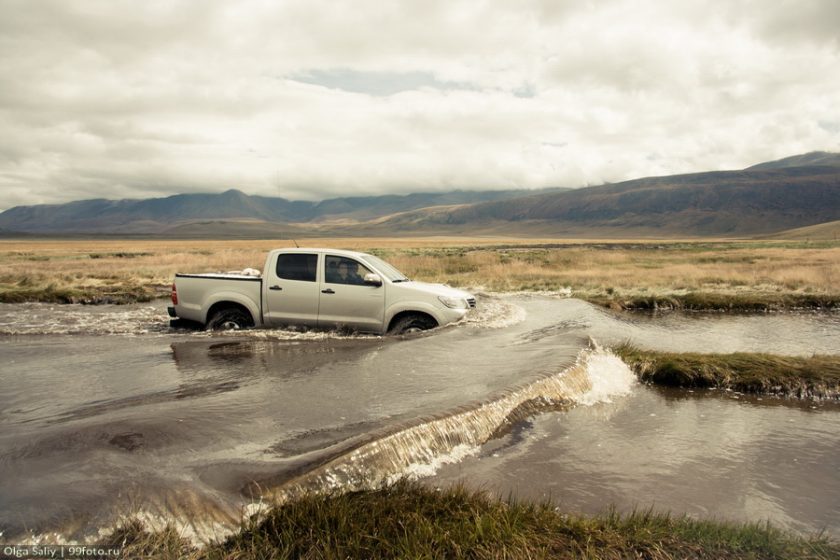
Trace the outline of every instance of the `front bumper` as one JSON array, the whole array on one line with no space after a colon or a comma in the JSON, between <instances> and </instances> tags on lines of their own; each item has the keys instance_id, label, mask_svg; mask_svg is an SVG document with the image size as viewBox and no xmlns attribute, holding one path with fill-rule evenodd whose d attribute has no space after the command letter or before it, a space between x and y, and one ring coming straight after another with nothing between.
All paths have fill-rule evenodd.
<instances>
[{"instance_id":1,"label":"front bumper","mask_svg":"<svg viewBox=\"0 0 840 560\"><path fill-rule=\"evenodd\" d=\"M438 321L441 326L447 324L456 322L464 318L472 309L458 309L444 308L438 310L439 318L438 316Z\"/></svg>"}]
</instances>

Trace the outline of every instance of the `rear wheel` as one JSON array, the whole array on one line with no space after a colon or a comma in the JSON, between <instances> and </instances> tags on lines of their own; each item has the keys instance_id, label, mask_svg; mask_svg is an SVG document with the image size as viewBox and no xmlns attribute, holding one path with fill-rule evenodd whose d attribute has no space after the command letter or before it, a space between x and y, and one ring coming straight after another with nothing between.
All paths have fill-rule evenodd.
<instances>
[{"instance_id":1,"label":"rear wheel","mask_svg":"<svg viewBox=\"0 0 840 560\"><path fill-rule=\"evenodd\" d=\"M416 314L412 314L400 318L390 327L389 334L397 335L414 333L433 328L438 325L433 319L427 316Z\"/></svg>"},{"instance_id":2,"label":"rear wheel","mask_svg":"<svg viewBox=\"0 0 840 560\"><path fill-rule=\"evenodd\" d=\"M207 330L239 330L253 326L253 320L247 312L241 309L235 308L224 308L214 313L207 323Z\"/></svg>"}]
</instances>

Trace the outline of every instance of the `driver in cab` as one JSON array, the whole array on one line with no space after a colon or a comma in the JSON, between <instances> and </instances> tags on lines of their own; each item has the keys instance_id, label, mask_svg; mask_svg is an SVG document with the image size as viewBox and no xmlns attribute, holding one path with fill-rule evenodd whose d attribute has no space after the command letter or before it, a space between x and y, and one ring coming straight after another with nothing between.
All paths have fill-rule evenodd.
<instances>
[{"instance_id":1,"label":"driver in cab","mask_svg":"<svg viewBox=\"0 0 840 560\"><path fill-rule=\"evenodd\" d=\"M364 285L364 279L358 272L358 265L354 262L346 260L341 260L337 267L335 275L331 278L331 282L340 284L357 285Z\"/></svg>"}]
</instances>

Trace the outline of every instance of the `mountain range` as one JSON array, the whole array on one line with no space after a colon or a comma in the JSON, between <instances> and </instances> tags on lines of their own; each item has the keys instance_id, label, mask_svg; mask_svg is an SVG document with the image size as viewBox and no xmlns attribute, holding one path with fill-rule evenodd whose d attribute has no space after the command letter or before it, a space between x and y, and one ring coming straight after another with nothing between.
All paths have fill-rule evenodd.
<instances>
[{"instance_id":1,"label":"mountain range","mask_svg":"<svg viewBox=\"0 0 840 560\"><path fill-rule=\"evenodd\" d=\"M0 214L0 232L49 235L68 234L126 234L183 237L277 237L284 235L377 235L470 234L621 237L632 236L746 236L763 235L840 220L840 153L814 152L759 164L740 171L719 171L646 178L577 189L470 191L334 198L317 202L293 201L277 197L251 196L234 189L218 194L185 194L145 200L86 200L57 205L18 206Z\"/></svg>"},{"instance_id":2,"label":"mountain range","mask_svg":"<svg viewBox=\"0 0 840 560\"><path fill-rule=\"evenodd\" d=\"M471 191L333 198L318 202L289 200L279 197L251 196L234 188L218 194L182 194L161 198L138 200L93 199L53 205L17 206L0 214L0 230L28 233L116 233L130 234L162 233L174 228L188 229L205 224L215 224L231 222L261 223L286 225L290 224L359 223L402 212L431 207L461 205L510 199L533 194L527 190ZM557 192L563 189L542 189L542 193Z\"/></svg>"}]
</instances>

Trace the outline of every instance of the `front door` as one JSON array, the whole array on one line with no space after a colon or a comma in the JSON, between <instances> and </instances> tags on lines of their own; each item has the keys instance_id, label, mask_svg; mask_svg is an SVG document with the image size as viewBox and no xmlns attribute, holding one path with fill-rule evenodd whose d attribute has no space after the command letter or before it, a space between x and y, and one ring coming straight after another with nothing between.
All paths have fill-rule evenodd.
<instances>
[{"instance_id":1,"label":"front door","mask_svg":"<svg viewBox=\"0 0 840 560\"><path fill-rule=\"evenodd\" d=\"M366 285L363 280L364 276L372 272L366 266L351 258L326 254L324 261L324 270L323 281L320 285L320 302L318 318L319 327L329 328L346 327L358 330L380 332L382 327L385 297L385 286Z\"/></svg>"},{"instance_id":2,"label":"front door","mask_svg":"<svg viewBox=\"0 0 840 560\"><path fill-rule=\"evenodd\" d=\"M268 324L274 326L298 325L313 327L317 326L317 319L320 293L317 278L318 253L282 253L277 255L275 263L266 279L265 317Z\"/></svg>"}]
</instances>

